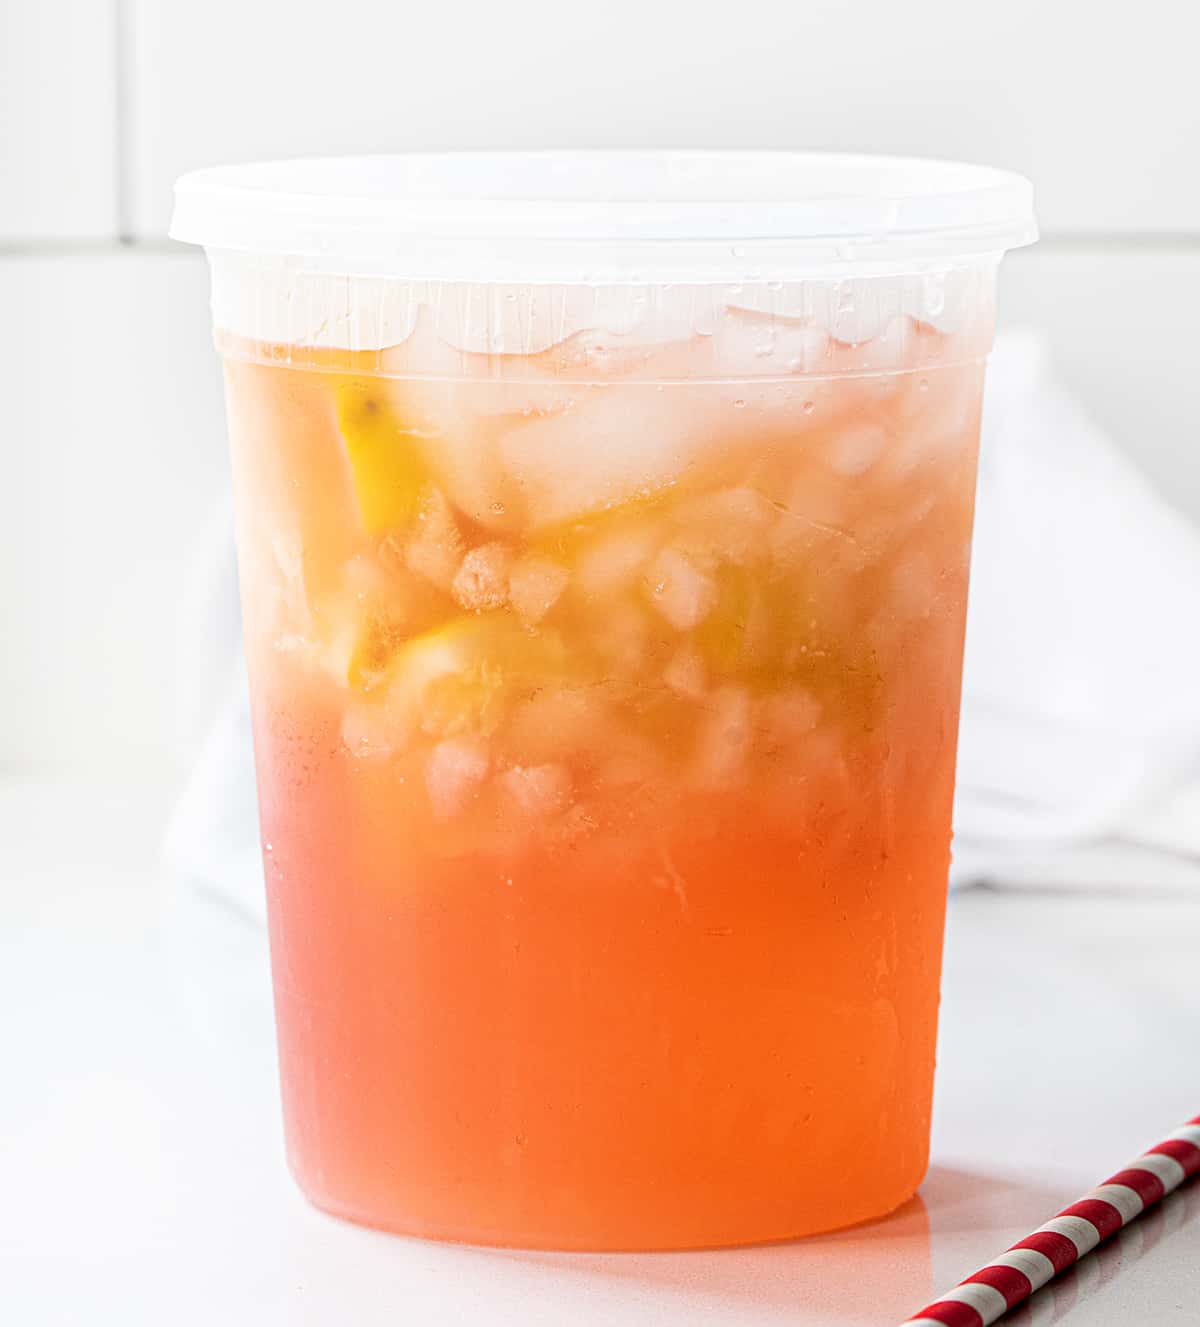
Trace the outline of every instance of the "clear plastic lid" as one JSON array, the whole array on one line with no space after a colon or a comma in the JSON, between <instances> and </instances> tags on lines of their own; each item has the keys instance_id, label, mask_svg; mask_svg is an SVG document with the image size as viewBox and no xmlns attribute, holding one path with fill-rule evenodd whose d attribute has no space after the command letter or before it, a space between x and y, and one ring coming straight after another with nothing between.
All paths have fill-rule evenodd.
<instances>
[{"instance_id":1,"label":"clear plastic lid","mask_svg":"<svg viewBox=\"0 0 1200 1327\"><path fill-rule=\"evenodd\" d=\"M1031 185L1020 175L975 165L912 158L762 151L549 152L451 153L313 159L229 166L191 172L177 181L171 237L217 251L297 258L308 271L456 281L546 281L550 282L783 280L815 274L917 271L934 264L998 253L1036 239Z\"/></svg>"}]
</instances>

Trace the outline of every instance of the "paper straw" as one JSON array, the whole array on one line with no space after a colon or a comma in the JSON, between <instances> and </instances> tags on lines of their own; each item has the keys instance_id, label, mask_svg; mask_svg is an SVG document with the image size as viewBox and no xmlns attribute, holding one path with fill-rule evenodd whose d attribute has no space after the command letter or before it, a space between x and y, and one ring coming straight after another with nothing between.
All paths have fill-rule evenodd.
<instances>
[{"instance_id":1,"label":"paper straw","mask_svg":"<svg viewBox=\"0 0 1200 1327\"><path fill-rule=\"evenodd\" d=\"M987 1327L1087 1254L1200 1171L1200 1115L1063 1211L942 1297L906 1321L903 1327Z\"/></svg>"}]
</instances>

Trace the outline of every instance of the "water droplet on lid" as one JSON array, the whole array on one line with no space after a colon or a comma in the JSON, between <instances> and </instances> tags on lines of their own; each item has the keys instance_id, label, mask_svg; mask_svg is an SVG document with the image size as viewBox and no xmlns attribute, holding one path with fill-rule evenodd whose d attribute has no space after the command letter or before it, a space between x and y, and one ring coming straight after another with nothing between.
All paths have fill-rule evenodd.
<instances>
[{"instance_id":1,"label":"water droplet on lid","mask_svg":"<svg viewBox=\"0 0 1200 1327\"><path fill-rule=\"evenodd\" d=\"M918 382L918 390L922 392L927 392L929 388L929 381L925 378L921 378Z\"/></svg>"}]
</instances>

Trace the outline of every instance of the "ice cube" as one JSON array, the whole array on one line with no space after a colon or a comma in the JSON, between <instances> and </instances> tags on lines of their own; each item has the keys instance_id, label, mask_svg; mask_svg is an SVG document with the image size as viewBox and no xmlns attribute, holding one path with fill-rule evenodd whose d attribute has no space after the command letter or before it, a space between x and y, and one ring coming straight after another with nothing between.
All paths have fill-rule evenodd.
<instances>
[{"instance_id":1,"label":"ice cube","mask_svg":"<svg viewBox=\"0 0 1200 1327\"><path fill-rule=\"evenodd\" d=\"M884 611L904 620L927 618L938 608L941 590L939 569L929 553L920 548L907 554L893 566L889 579L889 589L884 606Z\"/></svg>"},{"instance_id":2,"label":"ice cube","mask_svg":"<svg viewBox=\"0 0 1200 1327\"><path fill-rule=\"evenodd\" d=\"M807 736L818 726L822 715L822 704L810 691L801 687L796 687L768 696L761 701L759 707L759 723L777 745L789 745Z\"/></svg>"},{"instance_id":3,"label":"ice cube","mask_svg":"<svg viewBox=\"0 0 1200 1327\"><path fill-rule=\"evenodd\" d=\"M768 594L766 578L743 568L728 565L719 568L716 577L718 602L695 634L695 640L707 667L716 673L726 675L758 670L769 666L779 635L786 633L794 595L787 587L775 585Z\"/></svg>"},{"instance_id":4,"label":"ice cube","mask_svg":"<svg viewBox=\"0 0 1200 1327\"><path fill-rule=\"evenodd\" d=\"M263 581L272 587L267 599L273 599L279 610L279 622L288 626L291 630L303 635L312 628L311 611L307 600L304 579L304 549L299 535L277 528L269 536L270 558L265 560L264 567L269 569L269 575L263 577Z\"/></svg>"},{"instance_id":5,"label":"ice cube","mask_svg":"<svg viewBox=\"0 0 1200 1327\"><path fill-rule=\"evenodd\" d=\"M572 798L572 780L568 768L563 764L550 763L536 766L514 766L498 776L497 781L502 794L512 807L526 818L537 820L547 819L568 807Z\"/></svg>"},{"instance_id":6,"label":"ice cube","mask_svg":"<svg viewBox=\"0 0 1200 1327\"><path fill-rule=\"evenodd\" d=\"M835 373L894 373L915 367L923 361L929 332L909 316L865 301L855 301L853 306L833 310L832 337L828 361L829 368Z\"/></svg>"},{"instance_id":7,"label":"ice cube","mask_svg":"<svg viewBox=\"0 0 1200 1327\"><path fill-rule=\"evenodd\" d=\"M674 516L674 522L685 534L687 547L739 566L745 566L766 554L768 531L776 516L776 509L764 495L753 488L742 486L704 494L681 503Z\"/></svg>"},{"instance_id":8,"label":"ice cube","mask_svg":"<svg viewBox=\"0 0 1200 1327\"><path fill-rule=\"evenodd\" d=\"M560 598L568 583L570 573L558 563L537 555L526 555L515 563L509 575L509 598L517 614L526 625L535 625L541 621Z\"/></svg>"},{"instance_id":9,"label":"ice cube","mask_svg":"<svg viewBox=\"0 0 1200 1327\"><path fill-rule=\"evenodd\" d=\"M827 332L807 319L739 308L728 308L716 326L711 347L714 374L729 380L779 377L791 374L818 375L826 371L829 363L830 339Z\"/></svg>"},{"instance_id":10,"label":"ice cube","mask_svg":"<svg viewBox=\"0 0 1200 1327\"><path fill-rule=\"evenodd\" d=\"M568 523L659 495L679 484L719 481L737 465L761 437L762 420L749 411L733 409L737 393L725 384L673 384L623 381L581 387L574 407L557 417L537 419L499 435L499 453L517 491L524 495L527 520L535 529Z\"/></svg>"},{"instance_id":11,"label":"ice cube","mask_svg":"<svg viewBox=\"0 0 1200 1327\"><path fill-rule=\"evenodd\" d=\"M439 589L446 591L450 589L464 556L464 543L451 507L441 490L429 486L422 494L415 522L407 539L401 542L403 562L410 570L423 577ZM401 536L391 535L385 542L385 548L394 548Z\"/></svg>"},{"instance_id":12,"label":"ice cube","mask_svg":"<svg viewBox=\"0 0 1200 1327\"><path fill-rule=\"evenodd\" d=\"M489 770L490 758L487 745L477 738L456 737L439 742L431 751L426 766L426 785L434 815L441 820L449 820L464 811L477 794Z\"/></svg>"},{"instance_id":13,"label":"ice cube","mask_svg":"<svg viewBox=\"0 0 1200 1327\"><path fill-rule=\"evenodd\" d=\"M326 657L336 666L345 665L340 680L346 680L355 688L369 690L380 682L395 654L411 636L413 608L411 589L390 578L376 558L360 555L349 560L343 568L340 586L321 602L321 621L328 645Z\"/></svg>"},{"instance_id":14,"label":"ice cube","mask_svg":"<svg viewBox=\"0 0 1200 1327\"><path fill-rule=\"evenodd\" d=\"M499 665L487 659L475 662L459 671L443 674L430 680L421 691L419 703L421 729L432 735L448 737L468 733L490 737L503 722L506 700L504 675Z\"/></svg>"},{"instance_id":15,"label":"ice cube","mask_svg":"<svg viewBox=\"0 0 1200 1327\"><path fill-rule=\"evenodd\" d=\"M506 751L516 762L537 765L590 757L603 747L611 725L608 704L601 687L549 687L536 693L515 708L505 734Z\"/></svg>"},{"instance_id":16,"label":"ice cube","mask_svg":"<svg viewBox=\"0 0 1200 1327\"><path fill-rule=\"evenodd\" d=\"M589 643L603 664L605 671L619 678L627 678L641 672L650 660L650 653L655 642L654 623L649 614L640 605L621 598L611 605L603 617L595 622Z\"/></svg>"},{"instance_id":17,"label":"ice cube","mask_svg":"<svg viewBox=\"0 0 1200 1327\"><path fill-rule=\"evenodd\" d=\"M692 388L619 382L581 387L574 408L558 416L533 420L504 432L498 440L499 455L516 489L523 495L527 520L535 528L558 525L650 497L676 484L685 474L701 472L709 463L724 463L737 439L723 430Z\"/></svg>"},{"instance_id":18,"label":"ice cube","mask_svg":"<svg viewBox=\"0 0 1200 1327\"><path fill-rule=\"evenodd\" d=\"M706 575L678 550L668 547L661 551L647 569L645 580L651 602L660 615L678 631L688 631L700 625L717 601L717 587L712 578Z\"/></svg>"},{"instance_id":19,"label":"ice cube","mask_svg":"<svg viewBox=\"0 0 1200 1327\"><path fill-rule=\"evenodd\" d=\"M836 474L849 477L860 477L873 467L883 454L888 440L887 435L881 427L874 425L863 425L858 427L849 427L835 431L830 442L827 454L830 467Z\"/></svg>"},{"instance_id":20,"label":"ice cube","mask_svg":"<svg viewBox=\"0 0 1200 1327\"><path fill-rule=\"evenodd\" d=\"M344 747L354 758L365 761L376 761L389 759L394 749L388 737L382 709L378 704L351 697L344 713L341 728L341 740Z\"/></svg>"},{"instance_id":21,"label":"ice cube","mask_svg":"<svg viewBox=\"0 0 1200 1327\"><path fill-rule=\"evenodd\" d=\"M457 603L467 611L479 612L502 608L508 599L508 582L514 556L511 548L502 542L494 541L472 549L465 555L452 583L452 593Z\"/></svg>"},{"instance_id":22,"label":"ice cube","mask_svg":"<svg viewBox=\"0 0 1200 1327\"><path fill-rule=\"evenodd\" d=\"M903 545L934 512L944 485L944 476L936 475L918 476L908 482L888 485L886 498L865 508L856 521L856 536L863 547L878 558Z\"/></svg>"},{"instance_id":23,"label":"ice cube","mask_svg":"<svg viewBox=\"0 0 1200 1327\"><path fill-rule=\"evenodd\" d=\"M664 671L663 680L670 689L688 699L698 700L704 696L707 680L707 671L701 654L694 646L686 645L678 650Z\"/></svg>"},{"instance_id":24,"label":"ice cube","mask_svg":"<svg viewBox=\"0 0 1200 1327\"><path fill-rule=\"evenodd\" d=\"M390 356L389 369L406 375L392 382L393 410L411 422L426 465L453 502L473 520L498 532L552 524L620 503L641 490L670 481L680 463L671 455L688 430L682 403L664 399L653 384L638 388L613 383L631 369L623 355L613 362L584 353L584 364L578 362L581 344L596 340L587 333L539 355L470 355L448 348L429 327L421 326L407 345Z\"/></svg>"},{"instance_id":25,"label":"ice cube","mask_svg":"<svg viewBox=\"0 0 1200 1327\"><path fill-rule=\"evenodd\" d=\"M972 459L977 444L982 396L981 366L969 364L908 374L893 406L893 425L896 435L888 451L887 472L890 478L904 479L930 463L952 463L957 459Z\"/></svg>"},{"instance_id":26,"label":"ice cube","mask_svg":"<svg viewBox=\"0 0 1200 1327\"><path fill-rule=\"evenodd\" d=\"M392 412L407 423L409 439L419 454L425 476L435 482L452 505L486 528L503 531L520 523L519 497L500 463L496 448L497 420L481 408L488 391L487 383L463 378L459 372L442 379L424 369L425 376L378 380L386 385Z\"/></svg>"},{"instance_id":27,"label":"ice cube","mask_svg":"<svg viewBox=\"0 0 1200 1327\"><path fill-rule=\"evenodd\" d=\"M869 559L855 529L864 496L850 478L834 474L816 455L797 464L791 485L784 500L777 505L777 517L767 537L772 557L778 569L786 574L795 574L803 565L817 566L823 576L837 564L862 565Z\"/></svg>"},{"instance_id":28,"label":"ice cube","mask_svg":"<svg viewBox=\"0 0 1200 1327\"><path fill-rule=\"evenodd\" d=\"M753 738L753 710L750 695L744 688L731 685L722 688L712 695L704 708L708 711L698 731L694 768L695 780L703 787L714 789L727 786L740 780L744 773Z\"/></svg>"},{"instance_id":29,"label":"ice cube","mask_svg":"<svg viewBox=\"0 0 1200 1327\"><path fill-rule=\"evenodd\" d=\"M574 578L575 585L582 594L590 598L605 598L621 594L636 582L645 564L653 554L661 539L661 532L649 521L623 521L616 528L597 535L585 544L577 555Z\"/></svg>"}]
</instances>

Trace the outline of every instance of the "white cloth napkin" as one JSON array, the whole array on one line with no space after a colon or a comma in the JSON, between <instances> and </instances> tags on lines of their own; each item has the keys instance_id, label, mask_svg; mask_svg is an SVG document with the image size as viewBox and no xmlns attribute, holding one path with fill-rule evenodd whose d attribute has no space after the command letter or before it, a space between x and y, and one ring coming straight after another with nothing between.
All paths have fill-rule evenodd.
<instances>
[{"instance_id":1,"label":"white cloth napkin","mask_svg":"<svg viewBox=\"0 0 1200 1327\"><path fill-rule=\"evenodd\" d=\"M1162 499L1102 432L1052 380L1043 344L1035 335L1015 335L999 342L989 365L970 599L955 817L954 879L1017 883L1033 880L1089 885L1106 844L1100 883L1171 883L1187 879L1200 886L1200 583L1200 533Z\"/></svg>"},{"instance_id":2,"label":"white cloth napkin","mask_svg":"<svg viewBox=\"0 0 1200 1327\"><path fill-rule=\"evenodd\" d=\"M1043 344L1033 333L1000 338L989 365L977 510L960 743L952 883L1093 888L1200 887L1200 533L1162 499L1101 431L1052 380ZM199 570L181 610L186 710L223 675L228 694L201 745L168 829L165 857L174 872L259 917L263 904L247 693L236 628L236 575L227 509L197 557Z\"/></svg>"}]
</instances>

